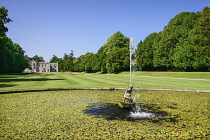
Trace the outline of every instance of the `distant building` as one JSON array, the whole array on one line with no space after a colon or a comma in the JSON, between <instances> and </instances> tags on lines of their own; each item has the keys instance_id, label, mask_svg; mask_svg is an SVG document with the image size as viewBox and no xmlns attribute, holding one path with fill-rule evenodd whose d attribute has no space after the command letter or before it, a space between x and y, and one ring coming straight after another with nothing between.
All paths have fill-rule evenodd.
<instances>
[{"instance_id":1,"label":"distant building","mask_svg":"<svg viewBox=\"0 0 210 140\"><path fill-rule=\"evenodd\" d=\"M40 62L30 61L30 65L29 68L25 69L25 72L58 72L58 63L52 63L44 62Z\"/></svg>"}]
</instances>

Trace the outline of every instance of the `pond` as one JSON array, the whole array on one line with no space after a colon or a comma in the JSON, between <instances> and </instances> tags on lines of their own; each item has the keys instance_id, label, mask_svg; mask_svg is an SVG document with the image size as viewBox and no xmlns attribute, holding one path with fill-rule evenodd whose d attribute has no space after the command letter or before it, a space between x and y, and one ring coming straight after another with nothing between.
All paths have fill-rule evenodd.
<instances>
[{"instance_id":1,"label":"pond","mask_svg":"<svg viewBox=\"0 0 210 140\"><path fill-rule=\"evenodd\" d=\"M136 114L130 110L122 109L118 108L118 103L123 100L124 91L118 90L110 91L88 90L71 90L67 91L30 92L22 93L0 94L0 139L174 139L185 139L197 139L195 138L207 139L209 136L208 130L209 126L208 119L209 114L208 109L209 93L158 91L141 91L138 106L143 110L142 114ZM147 117L139 117L145 113Z\"/></svg>"}]
</instances>

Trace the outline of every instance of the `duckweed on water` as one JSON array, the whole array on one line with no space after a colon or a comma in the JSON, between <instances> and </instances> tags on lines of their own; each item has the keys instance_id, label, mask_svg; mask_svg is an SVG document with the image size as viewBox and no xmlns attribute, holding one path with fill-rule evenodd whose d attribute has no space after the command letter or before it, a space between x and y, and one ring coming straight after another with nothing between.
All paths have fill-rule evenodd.
<instances>
[{"instance_id":1,"label":"duckweed on water","mask_svg":"<svg viewBox=\"0 0 210 140\"><path fill-rule=\"evenodd\" d=\"M156 110L167 112L167 116L149 119L130 121L119 117L115 119L105 119L108 117L115 115L116 111L110 112L110 115L105 113L100 115L87 113L88 109L96 103L104 104L112 106L123 100L123 91L55 91L51 92L43 92L4 94L0 94L0 138L3 139L80 139L157 139L209 139L209 105L210 94L208 93L185 92L159 91L140 91L140 97L139 104Z\"/></svg>"}]
</instances>

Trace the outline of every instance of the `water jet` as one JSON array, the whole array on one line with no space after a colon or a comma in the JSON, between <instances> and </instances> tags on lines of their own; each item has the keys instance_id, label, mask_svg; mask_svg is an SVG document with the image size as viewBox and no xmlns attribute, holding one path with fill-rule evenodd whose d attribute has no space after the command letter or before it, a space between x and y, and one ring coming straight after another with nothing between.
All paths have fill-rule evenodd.
<instances>
[{"instance_id":1,"label":"water jet","mask_svg":"<svg viewBox=\"0 0 210 140\"><path fill-rule=\"evenodd\" d=\"M155 117L161 117L162 115L155 112L153 112L146 110L143 109L144 107L137 104L137 99L140 98L140 95L138 90L135 90L133 89L133 85L137 86L137 84L135 85L134 73L137 71L137 67L135 51L135 45L133 45L134 38L131 37L130 40L129 48L130 52L130 85L126 90L124 94L124 98L123 102L119 102L118 104L119 108L124 109L128 109L130 111L128 117L135 120L136 119L143 119ZM135 101L131 96L131 95L133 91L134 91L135 97Z\"/></svg>"},{"instance_id":2,"label":"water jet","mask_svg":"<svg viewBox=\"0 0 210 140\"><path fill-rule=\"evenodd\" d=\"M135 101L132 99L131 95L133 91L133 84L132 86L133 82L132 84L134 77L134 71L136 70L135 67L136 67L135 64L136 64L135 61L136 63L135 58L135 51L134 47L135 48L133 44L134 39L132 36L130 39L129 49L130 53L130 85L127 89L126 87L126 90L124 94L124 98L123 102L119 102L118 105L121 108L127 109L131 109L135 107L136 105Z\"/></svg>"}]
</instances>

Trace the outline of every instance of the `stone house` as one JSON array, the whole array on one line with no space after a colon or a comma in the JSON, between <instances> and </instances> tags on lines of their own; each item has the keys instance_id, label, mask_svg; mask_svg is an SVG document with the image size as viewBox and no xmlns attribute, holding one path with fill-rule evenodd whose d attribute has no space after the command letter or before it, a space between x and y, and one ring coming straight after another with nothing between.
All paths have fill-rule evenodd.
<instances>
[{"instance_id":1,"label":"stone house","mask_svg":"<svg viewBox=\"0 0 210 140\"><path fill-rule=\"evenodd\" d=\"M26 69L25 72L58 72L58 63L52 63L44 62L40 62L30 61L30 65L29 68Z\"/></svg>"}]
</instances>

